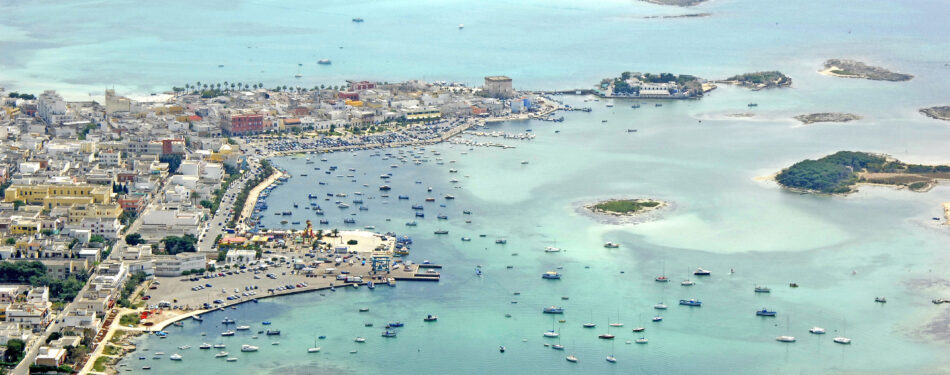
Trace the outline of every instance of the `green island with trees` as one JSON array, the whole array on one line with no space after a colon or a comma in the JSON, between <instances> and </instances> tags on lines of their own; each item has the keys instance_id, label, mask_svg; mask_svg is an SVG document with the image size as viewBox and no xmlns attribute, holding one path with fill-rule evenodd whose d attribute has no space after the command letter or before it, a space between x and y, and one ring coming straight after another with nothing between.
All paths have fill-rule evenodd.
<instances>
[{"instance_id":1,"label":"green island with trees","mask_svg":"<svg viewBox=\"0 0 950 375\"><path fill-rule=\"evenodd\" d=\"M635 214L663 207L664 203L660 201L649 199L615 199L599 202L587 207L589 209L594 212L603 213L625 215Z\"/></svg>"},{"instance_id":2,"label":"green island with trees","mask_svg":"<svg viewBox=\"0 0 950 375\"><path fill-rule=\"evenodd\" d=\"M762 71L735 75L725 79L724 82L731 83L756 90L767 88L787 87L792 85L792 79L779 71Z\"/></svg>"},{"instance_id":3,"label":"green island with trees","mask_svg":"<svg viewBox=\"0 0 950 375\"><path fill-rule=\"evenodd\" d=\"M794 190L830 194L841 194L853 192L854 186L859 183L872 183L893 185L907 187L914 191L924 191L930 188L937 179L950 179L950 165L936 165L908 164L881 154L849 151L840 151L816 160L808 159L794 164L778 173L774 179L782 186Z\"/></svg>"},{"instance_id":4,"label":"green island with trees","mask_svg":"<svg viewBox=\"0 0 950 375\"><path fill-rule=\"evenodd\" d=\"M602 79L600 88L610 91L608 96L629 97L639 97L641 88L640 84L658 84L673 83L676 89L671 90L669 98L682 98L699 97L703 95L703 80L699 77L683 74L678 75L670 73L663 73L657 74L647 73L631 72L627 71L622 73L619 77Z\"/></svg>"}]
</instances>

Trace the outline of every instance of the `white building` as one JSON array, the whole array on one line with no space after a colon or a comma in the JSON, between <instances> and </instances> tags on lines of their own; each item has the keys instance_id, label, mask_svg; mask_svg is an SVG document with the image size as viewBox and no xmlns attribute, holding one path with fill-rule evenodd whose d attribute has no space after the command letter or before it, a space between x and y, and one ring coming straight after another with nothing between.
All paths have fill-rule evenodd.
<instances>
[{"instance_id":1,"label":"white building","mask_svg":"<svg viewBox=\"0 0 950 375\"><path fill-rule=\"evenodd\" d=\"M55 124L61 121L65 117L66 111L66 103L61 96L52 90L47 90L42 94L40 95L37 101L37 116L45 121L49 125Z\"/></svg>"},{"instance_id":2,"label":"white building","mask_svg":"<svg viewBox=\"0 0 950 375\"><path fill-rule=\"evenodd\" d=\"M196 212L183 212L178 210L160 209L146 211L141 217L141 225L139 233L148 241L154 241L159 240L167 236L183 236L188 233L198 238L199 231L200 213Z\"/></svg>"},{"instance_id":3,"label":"white building","mask_svg":"<svg viewBox=\"0 0 950 375\"><path fill-rule=\"evenodd\" d=\"M205 269L206 261L205 256L197 253L180 253L173 256L154 256L152 260L154 265L155 276L164 277L169 277L180 276L182 272L197 269Z\"/></svg>"},{"instance_id":4,"label":"white building","mask_svg":"<svg viewBox=\"0 0 950 375\"><path fill-rule=\"evenodd\" d=\"M107 151L99 152L98 159L100 165L106 167L116 167L122 165L122 161L121 152L111 150Z\"/></svg>"},{"instance_id":5,"label":"white building","mask_svg":"<svg viewBox=\"0 0 950 375\"><path fill-rule=\"evenodd\" d=\"M256 250L250 250L232 249L227 252L226 257L226 264L243 264L251 262L256 259Z\"/></svg>"},{"instance_id":6,"label":"white building","mask_svg":"<svg viewBox=\"0 0 950 375\"><path fill-rule=\"evenodd\" d=\"M54 348L45 346L41 346L35 358L34 363L36 365L57 367L64 364L66 355L66 350L62 348Z\"/></svg>"}]
</instances>

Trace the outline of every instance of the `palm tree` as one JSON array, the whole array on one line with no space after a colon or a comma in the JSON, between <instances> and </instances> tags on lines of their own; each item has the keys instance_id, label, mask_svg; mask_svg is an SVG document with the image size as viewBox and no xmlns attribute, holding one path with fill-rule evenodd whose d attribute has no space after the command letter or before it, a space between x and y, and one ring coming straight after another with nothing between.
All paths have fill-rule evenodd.
<instances>
[{"instance_id":1,"label":"palm tree","mask_svg":"<svg viewBox=\"0 0 950 375\"><path fill-rule=\"evenodd\" d=\"M234 90L236 85L233 83L231 83L230 86L232 90Z\"/></svg>"},{"instance_id":2,"label":"palm tree","mask_svg":"<svg viewBox=\"0 0 950 375\"><path fill-rule=\"evenodd\" d=\"M202 87L205 89L209 88L208 87L207 83L206 85L205 83Z\"/></svg>"},{"instance_id":3,"label":"palm tree","mask_svg":"<svg viewBox=\"0 0 950 375\"><path fill-rule=\"evenodd\" d=\"M337 237L339 233L339 230L335 228L331 231L333 237Z\"/></svg>"}]
</instances>

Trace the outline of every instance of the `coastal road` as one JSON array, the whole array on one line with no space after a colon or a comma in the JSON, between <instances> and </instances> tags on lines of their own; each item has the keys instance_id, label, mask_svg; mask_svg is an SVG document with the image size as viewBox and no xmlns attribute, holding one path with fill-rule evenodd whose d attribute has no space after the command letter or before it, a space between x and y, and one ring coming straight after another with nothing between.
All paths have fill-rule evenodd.
<instances>
[{"instance_id":1,"label":"coastal road","mask_svg":"<svg viewBox=\"0 0 950 375\"><path fill-rule=\"evenodd\" d=\"M237 197L246 184L256 175L256 171L261 167L258 158L248 158L248 170L243 173L241 177L234 181L229 187L222 198L218 210L214 214L211 219L206 222L204 232L196 245L199 252L213 252L216 239L218 235L223 233L226 226L232 216L232 212ZM250 148L238 141L240 148L245 155L249 154L246 150Z\"/></svg>"}]
</instances>

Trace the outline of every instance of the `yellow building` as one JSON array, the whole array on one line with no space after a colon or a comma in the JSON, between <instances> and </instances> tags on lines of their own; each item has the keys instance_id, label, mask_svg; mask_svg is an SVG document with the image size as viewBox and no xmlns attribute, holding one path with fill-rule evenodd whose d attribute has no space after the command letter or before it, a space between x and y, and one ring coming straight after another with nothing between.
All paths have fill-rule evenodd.
<instances>
[{"instance_id":1,"label":"yellow building","mask_svg":"<svg viewBox=\"0 0 950 375\"><path fill-rule=\"evenodd\" d=\"M28 235L32 235L40 232L42 226L40 222L29 220L20 220L10 225L9 230L11 234L19 235L23 234Z\"/></svg>"},{"instance_id":2,"label":"yellow building","mask_svg":"<svg viewBox=\"0 0 950 375\"><path fill-rule=\"evenodd\" d=\"M347 105L355 107L362 107L364 103L362 101L356 100L346 100L345 103Z\"/></svg>"},{"instance_id":3,"label":"yellow building","mask_svg":"<svg viewBox=\"0 0 950 375\"><path fill-rule=\"evenodd\" d=\"M13 185L6 189L5 193L4 202L24 201L28 204L41 204L46 208L51 208L63 206L71 206L77 204L91 204L96 203L101 204L112 203L112 193L108 186L80 184L82 185Z\"/></svg>"},{"instance_id":4,"label":"yellow building","mask_svg":"<svg viewBox=\"0 0 950 375\"><path fill-rule=\"evenodd\" d=\"M441 114L439 110L435 109L431 109L429 110L418 110L408 111L405 116L407 121L422 121L436 119L440 118Z\"/></svg>"},{"instance_id":5,"label":"yellow building","mask_svg":"<svg viewBox=\"0 0 950 375\"><path fill-rule=\"evenodd\" d=\"M116 219L121 216L122 208L117 204L80 204L69 207L68 214L68 223L73 224L78 224L85 218L96 219L103 218Z\"/></svg>"}]
</instances>

